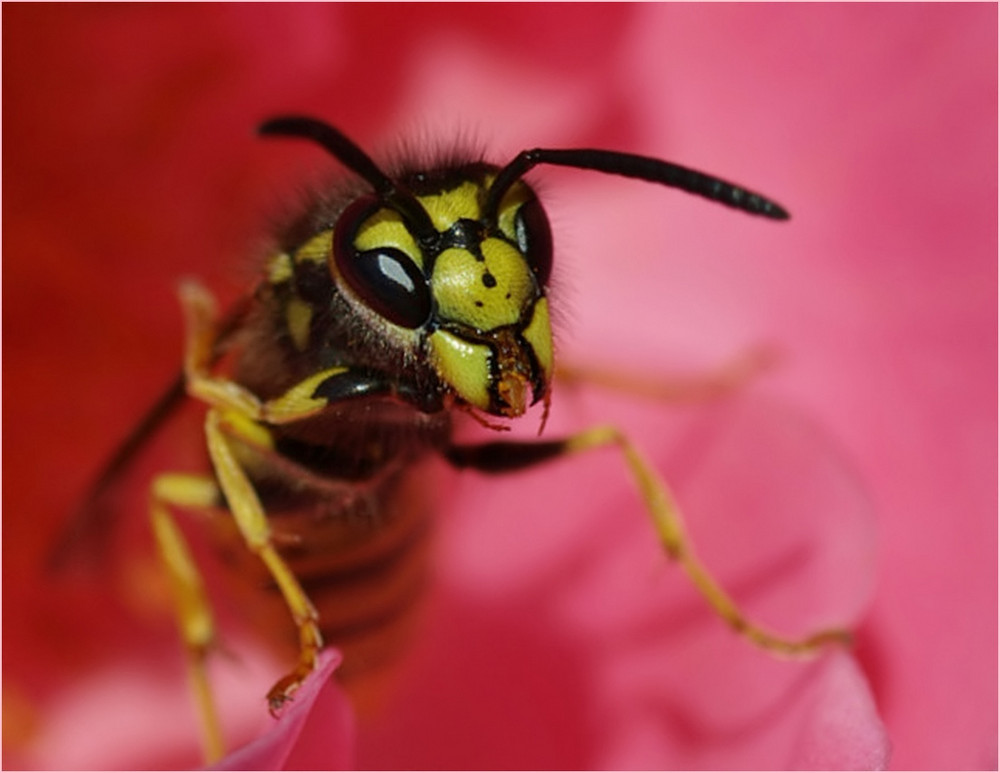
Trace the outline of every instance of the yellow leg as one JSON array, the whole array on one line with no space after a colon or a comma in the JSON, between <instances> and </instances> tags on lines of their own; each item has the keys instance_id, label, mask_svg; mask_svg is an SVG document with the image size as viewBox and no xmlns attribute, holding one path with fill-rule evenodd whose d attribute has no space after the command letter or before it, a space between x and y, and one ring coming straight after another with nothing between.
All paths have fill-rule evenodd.
<instances>
[{"instance_id":1,"label":"yellow leg","mask_svg":"<svg viewBox=\"0 0 1000 773\"><path fill-rule=\"evenodd\" d=\"M322 411L327 405L326 399L312 397L318 386L326 380L348 370L343 367L331 368L312 375L273 400L263 401L240 384L211 372L217 335L215 302L210 293L200 285L190 282L181 287L181 300L186 322L186 338L184 368L187 392L210 406L206 421L206 440L216 476L241 535L250 550L263 561L281 592L299 631L300 657L297 667L274 686L267 696L273 710L279 707L314 669L322 641L315 609L296 578L275 548L267 518L259 499L236 456L233 440L267 448L272 440L264 424L278 424L300 420Z\"/></svg>"},{"instance_id":2,"label":"yellow leg","mask_svg":"<svg viewBox=\"0 0 1000 773\"><path fill-rule=\"evenodd\" d=\"M576 452L609 445L617 446L622 453L639 489L648 512L653 521L667 554L681 566L701 594L718 614L736 631L761 648L785 655L806 655L827 644L849 644L851 635L846 631L837 629L824 630L799 640L786 639L749 621L733 600L721 587L696 556L686 535L680 512L665 483L626 436L618 428L604 426L592 428L568 439L565 446L566 452Z\"/></svg>"},{"instance_id":3,"label":"yellow leg","mask_svg":"<svg viewBox=\"0 0 1000 773\"><path fill-rule=\"evenodd\" d=\"M249 549L261 558L273 577L298 628L300 641L300 657L297 667L277 683L267 695L272 711L281 706L315 667L318 653L323 644L316 610L294 575L277 551L272 541L270 527L261 503L246 474L238 462L224 425L226 421L217 409L210 409L206 419L206 435L209 452L218 481L240 532Z\"/></svg>"},{"instance_id":4,"label":"yellow leg","mask_svg":"<svg viewBox=\"0 0 1000 773\"><path fill-rule=\"evenodd\" d=\"M207 676L205 663L208 651L214 642L215 629L211 610L202 579L184 538L170 514L169 507L208 508L218 501L218 489L212 479L199 476L169 474L157 477L152 484L150 514L154 537L171 586L181 635L188 652L189 676L201 721L203 750L206 761L211 763L221 759L224 753L224 744L218 715Z\"/></svg>"},{"instance_id":5,"label":"yellow leg","mask_svg":"<svg viewBox=\"0 0 1000 773\"><path fill-rule=\"evenodd\" d=\"M181 286L181 301L185 317L186 337L184 365L186 388L190 395L210 405L231 413L237 413L252 421L279 424L301 420L322 411L328 404L326 399L312 396L318 386L331 377L347 371L347 367L336 367L317 372L275 399L263 401L243 386L229 379L212 375L211 366L216 338L216 311L214 299L205 288L193 281Z\"/></svg>"},{"instance_id":6,"label":"yellow leg","mask_svg":"<svg viewBox=\"0 0 1000 773\"><path fill-rule=\"evenodd\" d=\"M248 416L254 416L260 411L261 403L256 396L232 381L214 378L209 375L217 336L216 323L217 311L214 298L203 286L192 280L180 286L180 298L185 320L185 344L184 367L187 391L193 396L211 405L222 406L238 411Z\"/></svg>"},{"instance_id":7,"label":"yellow leg","mask_svg":"<svg viewBox=\"0 0 1000 773\"><path fill-rule=\"evenodd\" d=\"M656 378L644 373L624 373L616 369L559 363L556 368L556 377L569 384L583 383L596 385L606 389L646 398L676 403L701 402L718 398L734 391L758 375L775 366L780 356L776 349L765 346L758 346L747 351L714 371L691 377L678 377Z\"/></svg>"}]
</instances>

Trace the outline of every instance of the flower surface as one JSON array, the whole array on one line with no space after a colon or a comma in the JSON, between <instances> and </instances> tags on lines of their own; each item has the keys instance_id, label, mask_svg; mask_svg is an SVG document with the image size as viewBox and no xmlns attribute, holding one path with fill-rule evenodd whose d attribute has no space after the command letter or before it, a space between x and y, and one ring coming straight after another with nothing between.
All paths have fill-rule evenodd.
<instances>
[{"instance_id":1,"label":"flower surface","mask_svg":"<svg viewBox=\"0 0 1000 773\"><path fill-rule=\"evenodd\" d=\"M530 173L551 216L556 247L553 300L559 358L658 378L709 371L763 343L779 350L779 364L721 401L678 407L585 387L558 387L546 437L609 421L627 430L674 488L700 555L754 618L795 635L837 623L856 630L856 647L804 662L775 660L731 634L664 557L619 457L605 449L512 477L453 476L442 498L437 575L424 622L376 721L355 721L336 687L310 683L279 726L267 716L262 695L281 669L216 596L227 634L212 665L238 767L517 768L996 768L997 760L996 6L461 6L4 6L4 762L31 767L164 767L197 765L197 735L180 653L145 528L145 480L158 469L198 469L203 463L197 411L186 413L142 455L116 498L122 517L101 570L76 581L43 569L52 542L106 456L178 368L182 327L174 292L179 277L196 275L229 301L254 282L271 222L339 170L313 147L255 139L252 128L268 116L292 111L329 119L381 158L449 149L454 141L501 163L525 147L603 147L665 157L772 195L793 213L789 224L765 223L676 192L590 172L540 168Z\"/></svg>"}]
</instances>

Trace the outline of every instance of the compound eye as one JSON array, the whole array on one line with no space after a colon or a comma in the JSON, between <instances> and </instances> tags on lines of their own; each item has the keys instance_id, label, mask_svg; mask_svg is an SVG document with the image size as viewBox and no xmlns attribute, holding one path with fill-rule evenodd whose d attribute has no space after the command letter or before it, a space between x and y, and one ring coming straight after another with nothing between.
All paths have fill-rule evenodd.
<instances>
[{"instance_id":1,"label":"compound eye","mask_svg":"<svg viewBox=\"0 0 1000 773\"><path fill-rule=\"evenodd\" d=\"M376 196L361 197L347 207L341 215L334 229L333 256L337 271L350 288L372 309L393 324L412 329L420 327L429 319L432 309L430 290L421 270L405 252L393 246L380 246L363 250L356 249L355 243L359 230L371 216L384 206Z\"/></svg>"},{"instance_id":2,"label":"compound eye","mask_svg":"<svg viewBox=\"0 0 1000 773\"><path fill-rule=\"evenodd\" d=\"M552 248L552 237L548 219L539 201L533 198L523 204L518 210L514 219L514 230L519 249L525 256L535 275L540 286L546 287L551 274L553 261Z\"/></svg>"}]
</instances>

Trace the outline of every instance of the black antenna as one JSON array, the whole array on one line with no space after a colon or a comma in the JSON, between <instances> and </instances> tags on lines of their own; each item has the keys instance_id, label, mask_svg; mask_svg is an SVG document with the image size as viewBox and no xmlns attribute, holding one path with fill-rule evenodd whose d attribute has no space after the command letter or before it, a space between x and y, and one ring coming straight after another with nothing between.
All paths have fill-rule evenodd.
<instances>
[{"instance_id":1,"label":"black antenna","mask_svg":"<svg viewBox=\"0 0 1000 773\"><path fill-rule=\"evenodd\" d=\"M383 172L365 152L337 129L319 120L303 116L283 116L267 120L259 126L258 133L267 136L290 136L312 140L323 147L348 168L370 183L377 194L395 207L405 219L420 243L433 243L438 237L438 233L425 210L411 193Z\"/></svg>"},{"instance_id":2,"label":"black antenna","mask_svg":"<svg viewBox=\"0 0 1000 773\"><path fill-rule=\"evenodd\" d=\"M777 220L788 220L789 213L778 204L759 194L723 180L679 165L653 158L619 152L591 149L560 150L536 148L522 152L500 171L489 190L484 213L488 222L495 221L501 200L511 185L536 165L548 164L593 170L647 181L681 189L743 211Z\"/></svg>"}]
</instances>

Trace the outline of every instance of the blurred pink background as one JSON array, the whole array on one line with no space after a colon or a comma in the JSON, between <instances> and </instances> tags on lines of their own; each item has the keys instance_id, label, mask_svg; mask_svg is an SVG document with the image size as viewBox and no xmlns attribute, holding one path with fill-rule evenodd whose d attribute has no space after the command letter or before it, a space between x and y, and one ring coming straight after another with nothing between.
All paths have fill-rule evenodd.
<instances>
[{"instance_id":1,"label":"blurred pink background","mask_svg":"<svg viewBox=\"0 0 1000 773\"><path fill-rule=\"evenodd\" d=\"M852 767L887 764L879 718L891 745L891 768L997 768L997 9L995 5L41 5L3 6L4 761L31 766L189 764L173 719L188 710L179 671L125 700L85 680L135 662L180 664L170 622L110 617L100 596L56 586L40 568L45 551L99 465L178 366L181 330L174 292L178 277L195 274L228 299L252 282L261 236L304 183L335 173L337 165L310 146L256 140L252 129L263 118L290 110L325 117L374 152L462 141L501 163L525 147L606 147L668 158L760 189L792 210L789 224L762 223L677 193L591 173L541 169L533 173L554 223L560 354L660 374L710 368L762 341L780 348L784 360L731 406L682 411L598 395L556 397L551 432L614 419L631 432L675 483L706 559L756 598L752 579L801 534L820 553L768 583L754 611L792 629L845 619L857 625L857 650L789 669L721 633L677 572L659 567L656 546L613 455L501 482L462 477L444 520L438 626L420 646L438 666L417 675L384 725L358 735L357 764L380 767L774 767L837 759L793 749L813 690L833 673L869 711ZM135 751L86 750L61 727L116 721L127 711L135 722L120 738L161 737ZM775 701L773 728L746 724L732 706L734 683L759 707ZM560 614L580 640L554 638L548 624ZM602 509L578 489L593 480L610 504ZM617 701L600 704L600 689L573 680L587 673ZM250 697L266 690L268 676L238 686ZM147 472L175 462L163 451L146 462ZM607 632L628 630L628 643L605 643ZM707 632L689 645L684 624ZM142 512L141 482L129 500ZM781 692L800 678L809 689Z\"/></svg>"}]
</instances>

